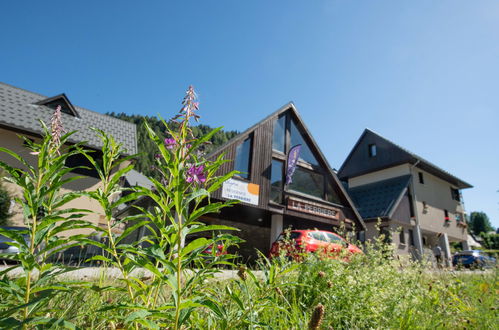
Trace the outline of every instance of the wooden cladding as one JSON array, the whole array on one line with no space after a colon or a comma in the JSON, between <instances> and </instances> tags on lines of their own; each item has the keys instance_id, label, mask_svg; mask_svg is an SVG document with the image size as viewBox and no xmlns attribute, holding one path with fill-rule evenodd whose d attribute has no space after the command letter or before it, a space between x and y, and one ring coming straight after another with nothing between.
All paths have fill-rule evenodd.
<instances>
[{"instance_id":1,"label":"wooden cladding","mask_svg":"<svg viewBox=\"0 0 499 330\"><path fill-rule=\"evenodd\" d=\"M270 174L270 166L272 159L272 146L273 120L268 120L255 127L254 131L250 131L236 138L218 153L213 155L212 158L218 157L221 153L225 153L224 159L231 160L222 165L217 174L222 175L234 170L234 160L236 156L236 150L239 145L253 133L253 141L251 153L250 175L248 181L242 178L234 177L236 179L259 185L260 189L259 201L258 208L269 210L268 202L270 194L270 184L269 180ZM221 188L213 194L213 198L221 199Z\"/></svg>"}]
</instances>

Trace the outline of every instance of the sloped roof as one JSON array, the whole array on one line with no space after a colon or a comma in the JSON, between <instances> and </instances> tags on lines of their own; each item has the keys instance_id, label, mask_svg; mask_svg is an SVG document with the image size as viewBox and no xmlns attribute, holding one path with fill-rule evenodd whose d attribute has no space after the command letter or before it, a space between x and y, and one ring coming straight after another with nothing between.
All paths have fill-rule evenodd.
<instances>
[{"instance_id":1,"label":"sloped roof","mask_svg":"<svg viewBox=\"0 0 499 330\"><path fill-rule=\"evenodd\" d=\"M385 180L352 188L349 189L349 193L359 212L364 219L390 217L396 208L411 180L411 174Z\"/></svg>"},{"instance_id":2,"label":"sloped roof","mask_svg":"<svg viewBox=\"0 0 499 330\"><path fill-rule=\"evenodd\" d=\"M132 169L124 175L126 180L131 187L137 186L146 188L151 189L154 185L146 176L139 172L133 169Z\"/></svg>"},{"instance_id":3,"label":"sloped roof","mask_svg":"<svg viewBox=\"0 0 499 330\"><path fill-rule=\"evenodd\" d=\"M51 108L36 103L54 99L46 96L28 91L0 82L0 126L38 135L42 133L41 126L39 120L49 123L53 112ZM127 122L77 106L73 106L76 112L75 116L62 112L62 121L64 129L68 132L76 130L78 132L73 135L71 142L77 142L86 141L86 146L96 149L100 149L103 145L98 137L90 128L92 127L100 129L114 136L117 141L123 144L127 154L133 154L137 153L136 133L136 128L135 124ZM64 94L56 96L67 98Z\"/></svg>"},{"instance_id":4,"label":"sloped roof","mask_svg":"<svg viewBox=\"0 0 499 330\"><path fill-rule=\"evenodd\" d=\"M230 145L238 143L243 140L260 126L265 124L284 113L289 112L296 118L298 123L301 127L309 140L310 144L315 151L321 163L325 164L325 169L331 176L350 207L355 215L362 228L365 228L365 224L361 216L357 210L354 204L343 185L332 168L305 124L293 102L289 102L257 123L217 148L207 155L207 159L213 157L225 149Z\"/></svg>"},{"instance_id":5,"label":"sloped roof","mask_svg":"<svg viewBox=\"0 0 499 330\"><path fill-rule=\"evenodd\" d=\"M454 185L460 189L471 188L472 185L460 179L432 163L380 135L372 130L366 128L354 146L338 172L338 176L343 180L375 171L405 163L409 163L415 165L419 168ZM391 149L382 156L381 150L376 157L371 160L376 161L376 158L383 159L383 162L371 165L367 164L366 159L356 159L357 156L367 154L367 148L365 153L359 149L361 145L365 144L367 140L379 142L386 146L385 151Z\"/></svg>"}]
</instances>

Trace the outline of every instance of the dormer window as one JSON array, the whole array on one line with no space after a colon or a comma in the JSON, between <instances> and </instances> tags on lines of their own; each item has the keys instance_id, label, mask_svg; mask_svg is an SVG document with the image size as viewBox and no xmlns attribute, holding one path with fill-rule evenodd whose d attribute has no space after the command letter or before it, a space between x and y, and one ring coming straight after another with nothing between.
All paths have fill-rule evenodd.
<instances>
[{"instance_id":1,"label":"dormer window","mask_svg":"<svg viewBox=\"0 0 499 330\"><path fill-rule=\"evenodd\" d=\"M376 144L369 144L368 148L369 156L370 158L371 156L371 158L376 156L377 154L377 149Z\"/></svg>"},{"instance_id":2,"label":"dormer window","mask_svg":"<svg viewBox=\"0 0 499 330\"><path fill-rule=\"evenodd\" d=\"M61 107L61 112L62 112L75 117L79 117L79 116L75 108L71 103L64 93L59 95L39 101L34 104L41 105L42 105L54 110L59 106Z\"/></svg>"}]
</instances>

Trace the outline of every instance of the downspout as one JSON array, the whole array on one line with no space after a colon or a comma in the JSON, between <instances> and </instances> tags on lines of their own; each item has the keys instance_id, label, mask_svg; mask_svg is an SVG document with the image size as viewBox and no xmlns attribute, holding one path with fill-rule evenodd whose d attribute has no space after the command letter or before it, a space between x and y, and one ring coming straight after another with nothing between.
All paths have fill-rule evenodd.
<instances>
[{"instance_id":1,"label":"downspout","mask_svg":"<svg viewBox=\"0 0 499 330\"><path fill-rule=\"evenodd\" d=\"M415 227L416 240L415 241L418 254L417 258L422 261L423 253L422 238L420 225L419 216L417 208L417 201L415 189L414 184L415 177L412 172L413 168L417 166L420 162L420 160L416 160L418 161L414 164L410 166L411 184L410 183L412 198L412 202L414 211L415 221L416 222Z\"/></svg>"}]
</instances>

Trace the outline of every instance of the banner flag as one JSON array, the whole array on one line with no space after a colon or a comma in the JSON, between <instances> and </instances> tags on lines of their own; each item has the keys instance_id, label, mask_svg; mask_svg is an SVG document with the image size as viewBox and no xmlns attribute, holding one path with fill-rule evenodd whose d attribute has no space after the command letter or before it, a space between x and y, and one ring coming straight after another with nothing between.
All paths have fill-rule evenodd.
<instances>
[{"instance_id":1,"label":"banner flag","mask_svg":"<svg viewBox=\"0 0 499 330\"><path fill-rule=\"evenodd\" d=\"M291 183L292 181L292 177L295 171L297 165L297 161L298 161L301 148L301 144L299 144L294 146L289 150L288 155L287 164L286 179L285 184L287 185Z\"/></svg>"}]
</instances>

